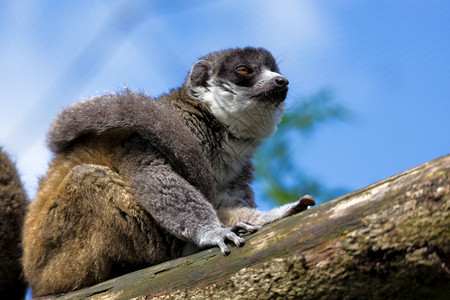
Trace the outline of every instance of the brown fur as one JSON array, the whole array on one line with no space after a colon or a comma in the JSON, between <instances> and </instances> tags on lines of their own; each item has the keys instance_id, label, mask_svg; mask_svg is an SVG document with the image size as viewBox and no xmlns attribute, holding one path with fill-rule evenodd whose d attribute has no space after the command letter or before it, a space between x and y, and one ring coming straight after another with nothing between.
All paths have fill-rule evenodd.
<instances>
[{"instance_id":1,"label":"brown fur","mask_svg":"<svg viewBox=\"0 0 450 300\"><path fill-rule=\"evenodd\" d=\"M26 285L23 278L20 261L22 251L20 245L22 225L28 201L16 170L13 164L0 147L0 299L19 299L24 298L26 290Z\"/></svg>"},{"instance_id":2,"label":"brown fur","mask_svg":"<svg viewBox=\"0 0 450 300\"><path fill-rule=\"evenodd\" d=\"M99 137L90 136L79 142L72 150L57 154L48 171L49 176L42 180L39 193L33 202L26 220L24 235L24 267L26 276L33 289L33 295L38 296L63 292L85 287L143 266L153 265L179 256L180 242L162 229L156 230L157 226L151 216L137 204L128 184L117 172L121 159L131 147L129 140L133 140L133 133L114 130Z\"/></svg>"}]
</instances>

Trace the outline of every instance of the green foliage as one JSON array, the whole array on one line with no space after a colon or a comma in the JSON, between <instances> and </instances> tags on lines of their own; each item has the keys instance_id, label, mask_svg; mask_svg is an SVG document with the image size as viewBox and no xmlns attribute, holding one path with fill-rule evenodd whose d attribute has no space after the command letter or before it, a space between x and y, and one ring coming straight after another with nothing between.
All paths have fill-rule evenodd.
<instances>
[{"instance_id":1,"label":"green foliage","mask_svg":"<svg viewBox=\"0 0 450 300\"><path fill-rule=\"evenodd\" d=\"M278 127L277 133L265 141L256 154L254 160L256 171L256 179L263 189L264 197L268 200L278 204L282 204L294 201L303 195L308 194L312 195L318 203L325 202L345 193L347 189L330 189L326 187L317 179L310 176L293 161L293 157L299 153L300 151L292 141L297 140L302 137L308 136L316 129L318 125L333 120L337 120L348 121L352 116L349 110L342 106L332 101L332 97L330 92L326 90L322 90L316 94L300 101L299 105L286 110Z\"/></svg>"}]
</instances>

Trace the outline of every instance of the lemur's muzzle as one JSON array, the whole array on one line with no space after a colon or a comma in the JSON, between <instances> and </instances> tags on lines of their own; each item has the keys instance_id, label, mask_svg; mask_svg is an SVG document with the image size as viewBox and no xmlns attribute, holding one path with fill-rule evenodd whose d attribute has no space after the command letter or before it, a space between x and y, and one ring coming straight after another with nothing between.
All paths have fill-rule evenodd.
<instances>
[{"instance_id":1,"label":"lemur's muzzle","mask_svg":"<svg viewBox=\"0 0 450 300\"><path fill-rule=\"evenodd\" d=\"M261 94L259 97L265 101L269 101L275 103L280 103L285 100L285 99L287 95L289 80L282 76L278 76L274 78L273 77L272 83L267 91Z\"/></svg>"},{"instance_id":2,"label":"lemur's muzzle","mask_svg":"<svg viewBox=\"0 0 450 300\"><path fill-rule=\"evenodd\" d=\"M279 88L286 88L288 86L289 82L286 78L282 76L278 76L273 79L274 85Z\"/></svg>"}]
</instances>

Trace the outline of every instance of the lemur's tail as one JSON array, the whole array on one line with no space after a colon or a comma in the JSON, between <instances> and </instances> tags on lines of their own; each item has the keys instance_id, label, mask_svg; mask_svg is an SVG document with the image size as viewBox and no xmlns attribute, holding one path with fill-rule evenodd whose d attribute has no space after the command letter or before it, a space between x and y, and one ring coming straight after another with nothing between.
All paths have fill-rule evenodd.
<instances>
[{"instance_id":1,"label":"lemur's tail","mask_svg":"<svg viewBox=\"0 0 450 300\"><path fill-rule=\"evenodd\" d=\"M22 229L26 208L28 201L26 194L22 185L15 166L0 147L0 299L24 299L26 292L26 284L23 277L21 262L22 251L21 242Z\"/></svg>"}]
</instances>

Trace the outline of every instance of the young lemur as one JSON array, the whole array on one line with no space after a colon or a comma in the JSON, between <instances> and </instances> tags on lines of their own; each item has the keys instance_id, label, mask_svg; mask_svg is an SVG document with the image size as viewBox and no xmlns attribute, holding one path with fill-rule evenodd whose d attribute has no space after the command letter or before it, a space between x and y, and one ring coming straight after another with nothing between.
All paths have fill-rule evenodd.
<instances>
[{"instance_id":1,"label":"young lemur","mask_svg":"<svg viewBox=\"0 0 450 300\"><path fill-rule=\"evenodd\" d=\"M0 149L0 299L24 299L26 291L26 285L22 274L21 261L21 237L22 227L25 216L25 212L28 200L15 167L6 154Z\"/></svg>"},{"instance_id":2,"label":"young lemur","mask_svg":"<svg viewBox=\"0 0 450 300\"><path fill-rule=\"evenodd\" d=\"M65 292L88 286L137 268L157 264L192 252L205 247L218 246L225 256L231 252L224 242L229 241L240 247L246 242L239 234L253 232L263 225L304 210L315 203L310 196L267 212L257 211L249 183L253 180L251 157L262 140L274 132L281 116L288 87L288 80L280 75L274 57L265 49L245 48L221 51L207 55L194 64L182 88L155 99L128 90L83 101L64 109L53 123L48 138L48 145L55 154L46 176L41 180L37 196L30 206L24 226L24 271L35 296Z\"/></svg>"}]
</instances>

